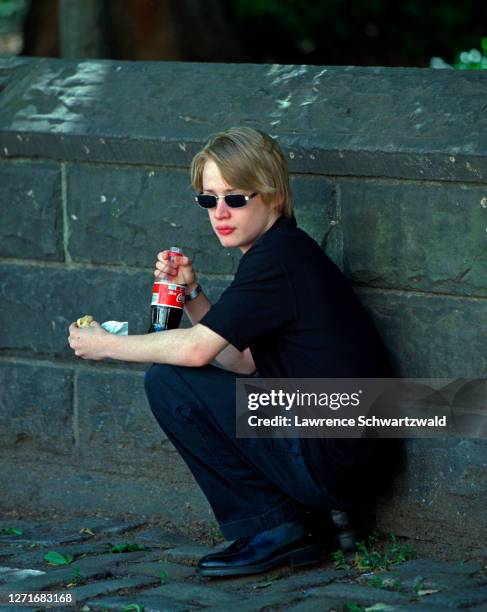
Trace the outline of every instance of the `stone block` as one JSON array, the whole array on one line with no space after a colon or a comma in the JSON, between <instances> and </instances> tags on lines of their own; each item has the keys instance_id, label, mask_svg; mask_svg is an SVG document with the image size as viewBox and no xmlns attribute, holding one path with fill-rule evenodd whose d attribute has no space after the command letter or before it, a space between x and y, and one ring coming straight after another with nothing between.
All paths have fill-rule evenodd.
<instances>
[{"instance_id":1,"label":"stone block","mask_svg":"<svg viewBox=\"0 0 487 612\"><path fill-rule=\"evenodd\" d=\"M109 320L129 321L129 334L144 334L148 330L150 318L150 304L153 278L151 269L144 273L136 269L97 269L81 266L69 267L45 267L34 268L28 265L4 264L0 266L2 281L0 289L0 346L6 350L76 359L67 342L69 324L84 314L92 314L98 322ZM201 275L200 279L210 300L215 301L229 281L220 277L212 278ZM141 365L132 367L144 369Z\"/></svg>"},{"instance_id":2,"label":"stone block","mask_svg":"<svg viewBox=\"0 0 487 612\"><path fill-rule=\"evenodd\" d=\"M70 590L76 602L80 602L92 597L96 597L101 595L115 593L120 590L124 589L138 589L159 583L158 577L152 577L136 576L138 577L98 581L90 584L72 588Z\"/></svg>"},{"instance_id":3,"label":"stone block","mask_svg":"<svg viewBox=\"0 0 487 612\"><path fill-rule=\"evenodd\" d=\"M183 565L179 563L155 562L151 563L137 563L116 571L118 575L128 574L132 576L136 575L153 576L160 578L162 583L169 581L171 582L183 580L190 576L194 576L195 571L193 566Z\"/></svg>"},{"instance_id":4,"label":"stone block","mask_svg":"<svg viewBox=\"0 0 487 612\"><path fill-rule=\"evenodd\" d=\"M323 597L314 597L306 599L290 605L287 609L290 612L316 612L316 610L321 610L326 611L343 609L344 601L342 598L332 597ZM394 607L394 612L399 608Z\"/></svg>"},{"instance_id":5,"label":"stone block","mask_svg":"<svg viewBox=\"0 0 487 612\"><path fill-rule=\"evenodd\" d=\"M87 61L31 58L21 63L6 57L0 66L5 75L0 124L2 139L0 156L49 157L55 159L128 163L188 167L192 157L205 143L210 135L229 125L254 125L278 137L288 158L292 172L349 176L381 176L439 180L485 182L487 175L484 100L485 78L479 71L419 70L412 68L336 67L225 63ZM223 86L232 87L233 96L214 105L213 89ZM206 92L207 103L201 95L195 96L194 91Z\"/></svg>"},{"instance_id":6,"label":"stone block","mask_svg":"<svg viewBox=\"0 0 487 612\"><path fill-rule=\"evenodd\" d=\"M59 569L52 569L41 575L27 576L22 579L6 583L2 585L2 590L14 592L24 592L44 590L56 586L60 586L76 577L77 572L80 571L85 578L102 578L110 575L112 563L105 558L99 561L95 558L89 566L81 560ZM48 563L44 561L44 567Z\"/></svg>"},{"instance_id":7,"label":"stone block","mask_svg":"<svg viewBox=\"0 0 487 612\"><path fill-rule=\"evenodd\" d=\"M128 321L132 334L137 324L143 329L142 320L148 328L151 276L142 274L102 269L73 268L55 267L36 268L26 265L4 265L1 270L3 281L0 297L0 311L3 325L1 343L3 348L65 357L73 354L67 343L68 325L84 314L93 314L98 321L111 319Z\"/></svg>"},{"instance_id":8,"label":"stone block","mask_svg":"<svg viewBox=\"0 0 487 612\"><path fill-rule=\"evenodd\" d=\"M235 604L236 594L221 589L217 589L212 586L185 583L183 588L180 583L173 583L171 584L165 584L159 587L146 591L146 595L158 595L162 597L167 597L173 600L181 602L198 604L206 607L215 606L220 606L220 608L226 609Z\"/></svg>"},{"instance_id":9,"label":"stone block","mask_svg":"<svg viewBox=\"0 0 487 612\"><path fill-rule=\"evenodd\" d=\"M372 316L392 358L399 376L414 378L484 378L486 374L485 356L487 351L487 336L479 331L487 328L487 313L483 299L393 291L382 291L355 287L358 296Z\"/></svg>"},{"instance_id":10,"label":"stone block","mask_svg":"<svg viewBox=\"0 0 487 612\"><path fill-rule=\"evenodd\" d=\"M343 237L343 271L353 282L375 287L480 296L487 296L487 276L485 272L485 262L487 258L487 191L483 185L389 181L375 181L341 180L339 184L340 194L340 226Z\"/></svg>"},{"instance_id":11,"label":"stone block","mask_svg":"<svg viewBox=\"0 0 487 612\"><path fill-rule=\"evenodd\" d=\"M337 192L333 182L322 177L297 175L290 177L290 185L292 197L292 202L298 226L309 234L337 264L341 266L341 238L338 228Z\"/></svg>"},{"instance_id":12,"label":"stone block","mask_svg":"<svg viewBox=\"0 0 487 612\"><path fill-rule=\"evenodd\" d=\"M0 228L0 256L26 259L63 261L64 257L63 246L63 224L62 220L60 167L53 163L20 161L16 162L0 162L0 200L2 211L2 222Z\"/></svg>"},{"instance_id":13,"label":"stone block","mask_svg":"<svg viewBox=\"0 0 487 612\"><path fill-rule=\"evenodd\" d=\"M70 166L67 175L67 185L69 240L68 250L74 262L131 266L146 266L152 271L158 252L177 245L193 259L195 267L201 272L230 274L234 273L241 255L239 249L223 249L211 227L207 212L199 207L194 200L194 192L190 184L189 171L162 169L138 169L121 166Z\"/></svg>"},{"instance_id":14,"label":"stone block","mask_svg":"<svg viewBox=\"0 0 487 612\"><path fill-rule=\"evenodd\" d=\"M471 609L475 606L482 604L484 606L479 609L486 609L487 605L487 586L481 586L474 588L455 589L444 593L436 593L429 596L427 600L428 604L433 607L435 606L439 609Z\"/></svg>"},{"instance_id":15,"label":"stone block","mask_svg":"<svg viewBox=\"0 0 487 612\"><path fill-rule=\"evenodd\" d=\"M146 610L152 612L188 612L188 606L184 604L180 604L173 600L162 596L158 593L152 594L152 590L139 593L138 594L120 597L105 597L101 600L97 599L87 601L86 604L91 610L99 610L98 606L102 605L101 609L104 611L111 610L118 612L121 610L129 609L131 605L135 604L139 605L142 610Z\"/></svg>"},{"instance_id":16,"label":"stone block","mask_svg":"<svg viewBox=\"0 0 487 612\"><path fill-rule=\"evenodd\" d=\"M200 558L206 555L214 553L216 549L206 546L196 545L181 546L161 552L161 560L168 561L172 563L179 563L185 565L195 566Z\"/></svg>"},{"instance_id":17,"label":"stone block","mask_svg":"<svg viewBox=\"0 0 487 612\"><path fill-rule=\"evenodd\" d=\"M70 370L60 367L32 365L23 363L9 363L2 361L0 365L0 389L2 389L2 400L0 404L0 441L2 446L23 453L26 457L40 451L55 454L70 453L74 445L72 403L72 374Z\"/></svg>"},{"instance_id":18,"label":"stone block","mask_svg":"<svg viewBox=\"0 0 487 612\"><path fill-rule=\"evenodd\" d=\"M407 603L411 596L406 596L397 592L365 586L358 585L352 583L334 582L325 586L320 586L308 589L304 594L306 598L324 597L335 598L343 598L343 605L347 601L351 601L356 604L367 605L371 605L377 603L378 601L389 604L396 604Z\"/></svg>"}]
</instances>

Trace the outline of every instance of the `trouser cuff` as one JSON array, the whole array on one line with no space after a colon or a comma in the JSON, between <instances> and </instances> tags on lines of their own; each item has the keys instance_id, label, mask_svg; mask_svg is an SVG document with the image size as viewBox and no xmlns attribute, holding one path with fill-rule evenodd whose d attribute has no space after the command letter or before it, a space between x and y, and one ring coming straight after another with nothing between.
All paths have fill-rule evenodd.
<instances>
[{"instance_id":1,"label":"trouser cuff","mask_svg":"<svg viewBox=\"0 0 487 612\"><path fill-rule=\"evenodd\" d=\"M234 540L240 538L252 536L287 522L293 521L303 516L302 506L288 497L278 505L261 514L252 517L242 518L237 520L224 523L220 523L220 528L226 540Z\"/></svg>"}]
</instances>

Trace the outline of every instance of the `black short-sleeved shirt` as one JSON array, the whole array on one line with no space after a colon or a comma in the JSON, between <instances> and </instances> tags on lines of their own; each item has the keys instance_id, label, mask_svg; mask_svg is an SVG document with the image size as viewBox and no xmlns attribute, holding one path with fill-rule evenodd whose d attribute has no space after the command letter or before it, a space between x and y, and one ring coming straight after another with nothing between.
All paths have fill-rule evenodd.
<instances>
[{"instance_id":1,"label":"black short-sleeved shirt","mask_svg":"<svg viewBox=\"0 0 487 612\"><path fill-rule=\"evenodd\" d=\"M390 375L388 361L384 348L373 324L352 290L345 276L310 236L296 226L295 220L280 217L252 246L242 257L233 281L200 322L217 333L241 351L249 347L260 376L289 378L310 377L385 377Z\"/></svg>"},{"instance_id":2,"label":"black short-sleeved shirt","mask_svg":"<svg viewBox=\"0 0 487 612\"><path fill-rule=\"evenodd\" d=\"M239 350L250 348L260 378L319 378L388 377L392 375L386 351L371 320L351 288L345 276L310 236L296 226L295 220L281 217L252 246L242 257L234 280L200 322L226 339ZM339 499L351 502L371 494L373 486L380 486L380 477L387 481L386 466L393 470L398 450L394 440L362 438L321 438L317 441L305 438L302 444L319 479L325 483L327 489ZM377 483L370 482L372 472Z\"/></svg>"}]
</instances>

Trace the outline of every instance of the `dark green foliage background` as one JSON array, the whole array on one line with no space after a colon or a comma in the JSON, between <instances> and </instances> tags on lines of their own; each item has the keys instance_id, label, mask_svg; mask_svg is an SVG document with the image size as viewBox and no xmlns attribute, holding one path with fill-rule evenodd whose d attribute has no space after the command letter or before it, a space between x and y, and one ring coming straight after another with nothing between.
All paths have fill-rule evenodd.
<instances>
[{"instance_id":1,"label":"dark green foliage background","mask_svg":"<svg viewBox=\"0 0 487 612\"><path fill-rule=\"evenodd\" d=\"M263 56L265 60L289 63L377 65L390 66L428 66L431 56L440 56L448 62L453 62L461 51L480 47L480 39L487 34L487 3L476 0L450 0L426 2L419 0L396 2L387 0L232 0L232 10L239 37L251 39L252 43L248 45L256 60Z\"/></svg>"}]
</instances>

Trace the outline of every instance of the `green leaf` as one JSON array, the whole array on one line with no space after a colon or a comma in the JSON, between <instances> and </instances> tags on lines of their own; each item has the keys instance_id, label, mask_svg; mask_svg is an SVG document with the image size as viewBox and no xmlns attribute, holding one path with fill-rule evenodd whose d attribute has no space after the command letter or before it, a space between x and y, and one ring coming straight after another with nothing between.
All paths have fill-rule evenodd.
<instances>
[{"instance_id":1,"label":"green leaf","mask_svg":"<svg viewBox=\"0 0 487 612\"><path fill-rule=\"evenodd\" d=\"M487 52L487 37L482 37L481 42L481 47L484 52Z\"/></svg>"},{"instance_id":2,"label":"green leaf","mask_svg":"<svg viewBox=\"0 0 487 612\"><path fill-rule=\"evenodd\" d=\"M44 559L51 564L56 565L65 565L70 564L74 560L73 556L68 554L64 555L55 551L49 551L44 557Z\"/></svg>"},{"instance_id":3,"label":"green leaf","mask_svg":"<svg viewBox=\"0 0 487 612\"><path fill-rule=\"evenodd\" d=\"M169 576L167 572L163 570L159 572L159 575L161 582L168 582L169 580Z\"/></svg>"},{"instance_id":4,"label":"green leaf","mask_svg":"<svg viewBox=\"0 0 487 612\"><path fill-rule=\"evenodd\" d=\"M137 604L131 604L123 608L123 612L144 612L144 606Z\"/></svg>"},{"instance_id":5,"label":"green leaf","mask_svg":"<svg viewBox=\"0 0 487 612\"><path fill-rule=\"evenodd\" d=\"M0 534L3 535L22 535L23 533L22 529L14 528L4 528L0 529Z\"/></svg>"}]
</instances>

